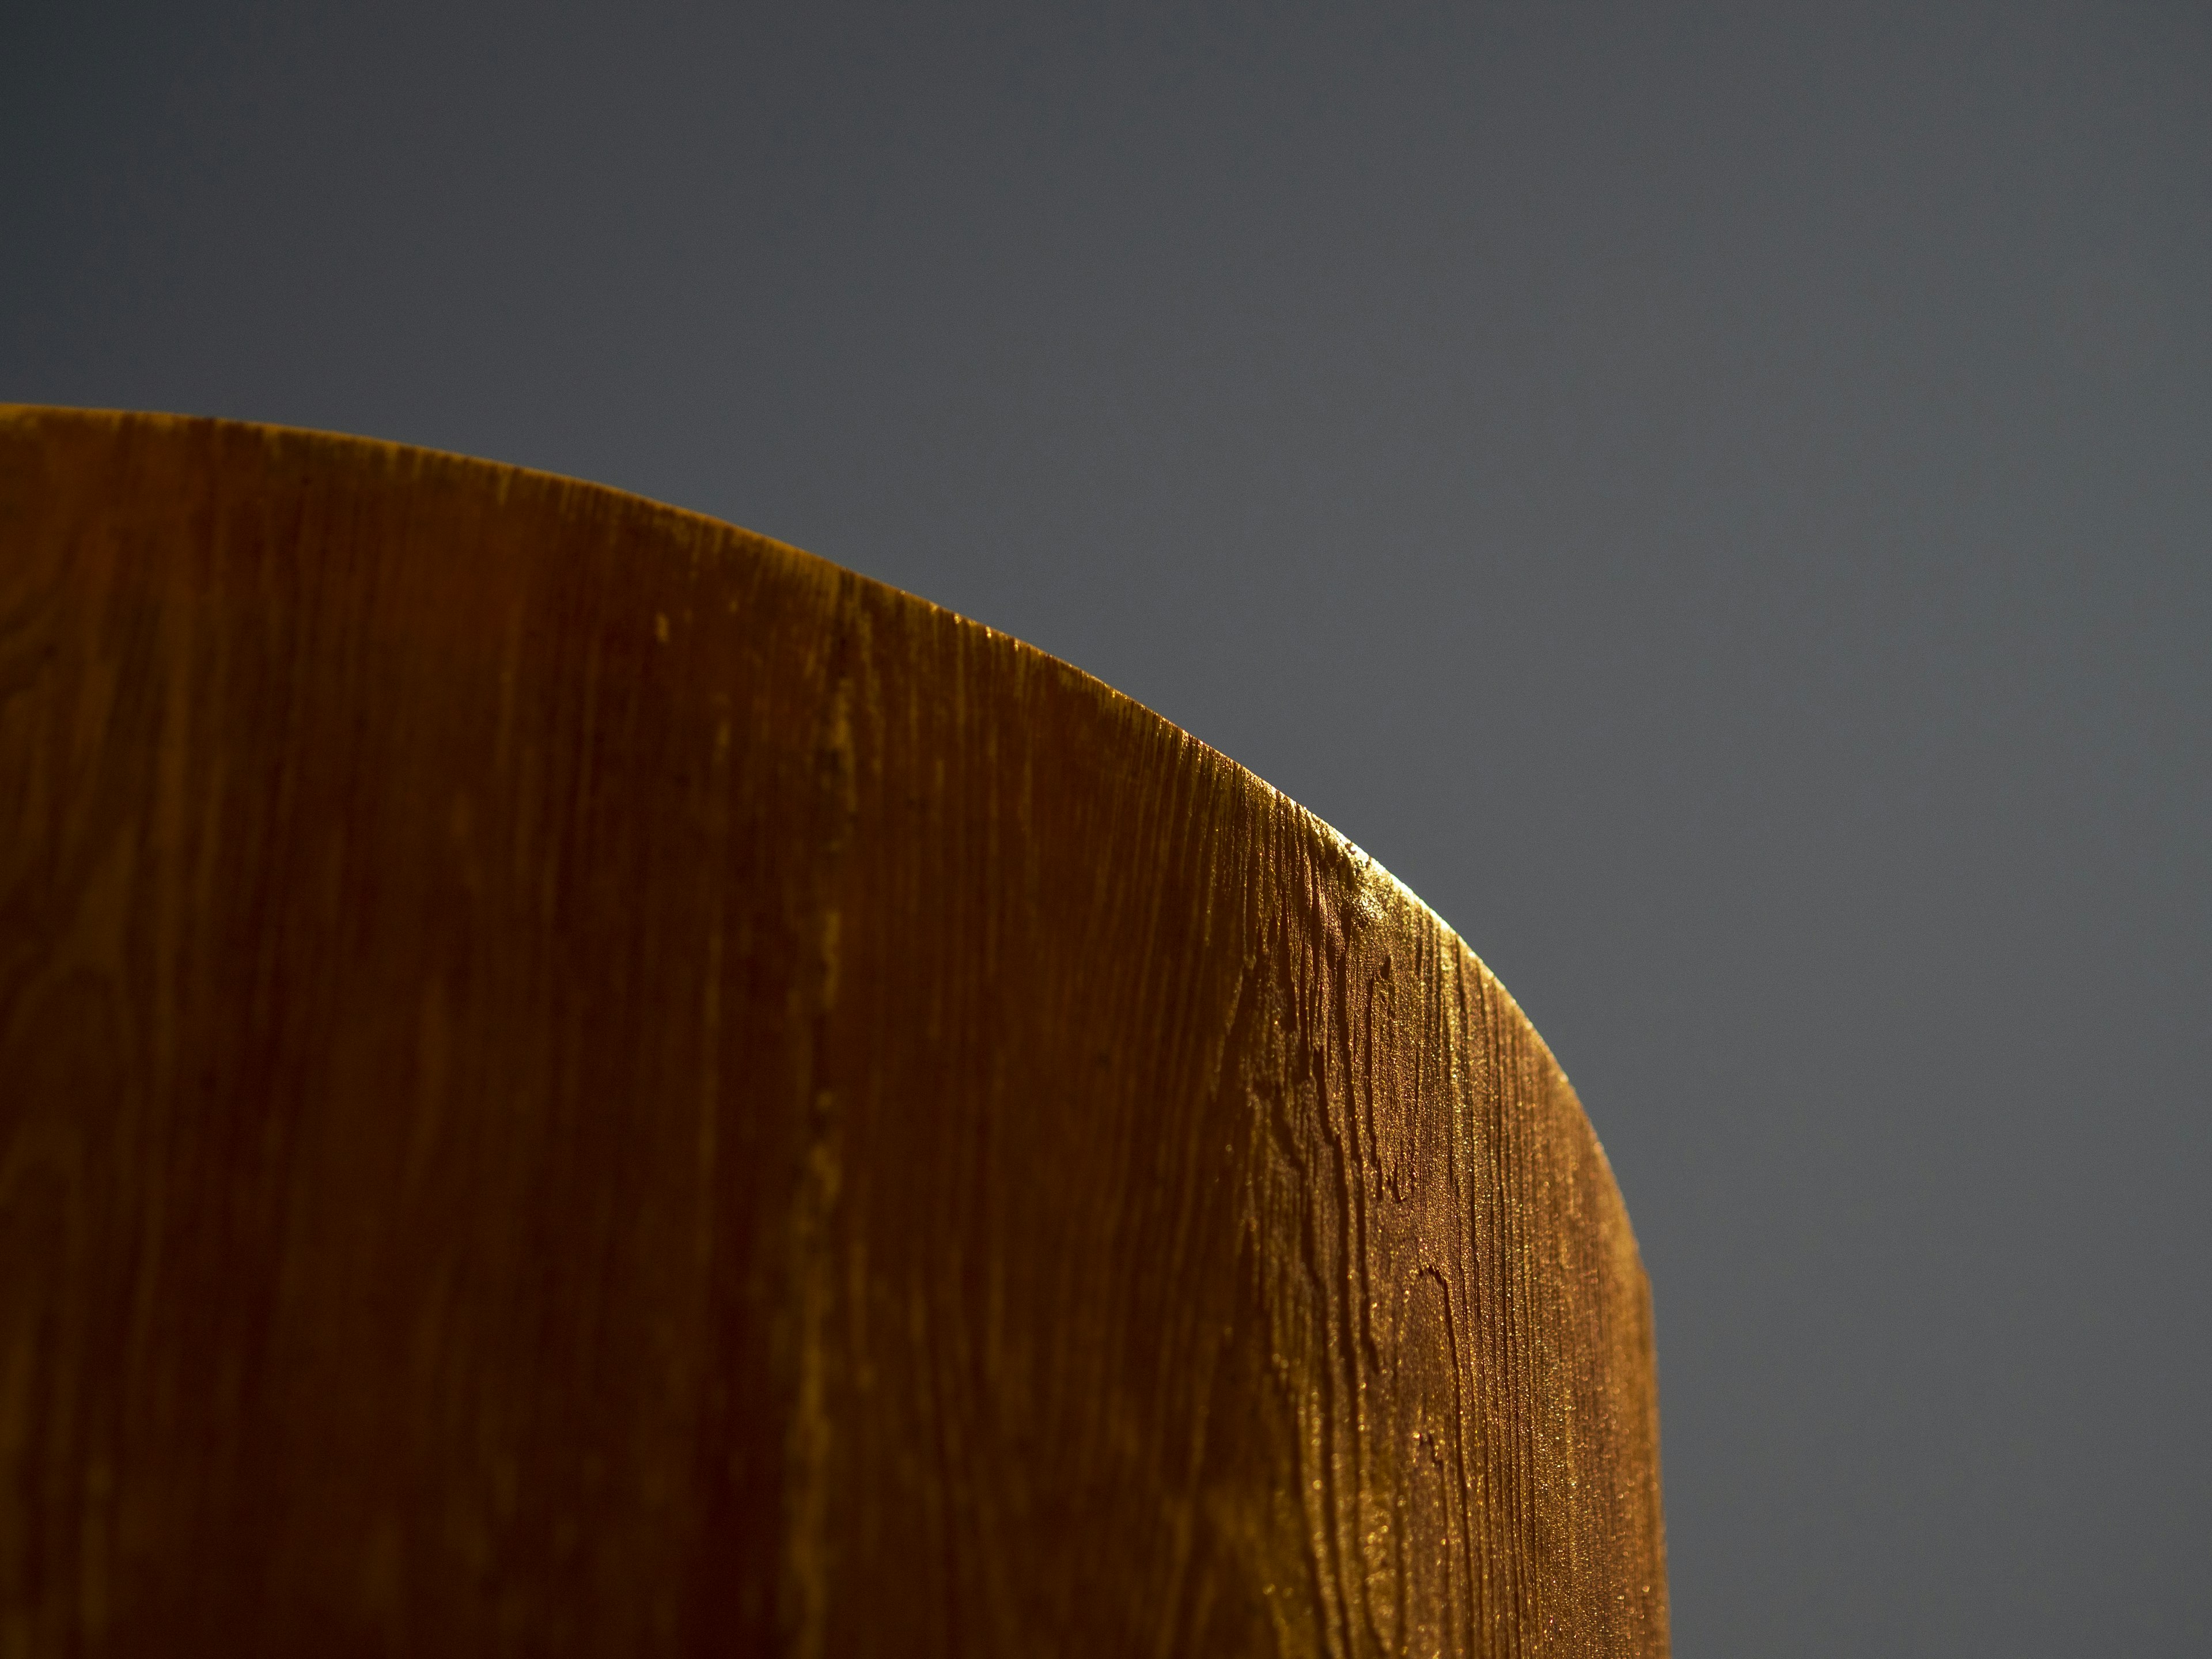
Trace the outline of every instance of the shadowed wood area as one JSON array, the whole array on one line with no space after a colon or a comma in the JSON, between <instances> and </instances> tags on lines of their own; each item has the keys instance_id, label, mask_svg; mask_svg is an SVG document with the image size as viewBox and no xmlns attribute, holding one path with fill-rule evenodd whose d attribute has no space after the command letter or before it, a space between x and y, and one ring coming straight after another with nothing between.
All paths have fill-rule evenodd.
<instances>
[{"instance_id":1,"label":"shadowed wood area","mask_svg":"<svg viewBox=\"0 0 2212 1659\"><path fill-rule=\"evenodd\" d=\"M0 1655L1663 1655L1668 1637L1647 1283L1611 1173L1563 1073L1509 996L1452 932L1361 853L1261 781L1095 679L999 634L786 546L602 487L371 441L200 420L8 408L0 441Z\"/></svg>"}]
</instances>

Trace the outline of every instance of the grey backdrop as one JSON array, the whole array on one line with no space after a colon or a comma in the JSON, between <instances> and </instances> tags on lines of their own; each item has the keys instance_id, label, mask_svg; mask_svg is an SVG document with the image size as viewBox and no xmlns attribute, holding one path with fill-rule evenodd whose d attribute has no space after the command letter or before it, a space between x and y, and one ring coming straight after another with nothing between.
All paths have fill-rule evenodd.
<instances>
[{"instance_id":1,"label":"grey backdrop","mask_svg":"<svg viewBox=\"0 0 2212 1659\"><path fill-rule=\"evenodd\" d=\"M1611 1152L1656 1285L1675 1632L1683 1655L2203 1654L2212 1650L2207 735L2212 641L2212 7L2120 1L2004 7L1914 3L1120 11L1079 8L27 5L0 25L0 397L222 414L371 434L586 476L728 518L949 604L1086 666L1256 769L1370 848L1471 939L1549 1036Z\"/></svg>"}]
</instances>

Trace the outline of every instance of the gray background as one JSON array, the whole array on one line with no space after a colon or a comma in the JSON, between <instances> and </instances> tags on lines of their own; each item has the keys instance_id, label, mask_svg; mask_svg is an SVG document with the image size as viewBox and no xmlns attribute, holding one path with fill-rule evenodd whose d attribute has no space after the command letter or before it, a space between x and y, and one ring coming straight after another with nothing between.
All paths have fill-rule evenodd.
<instances>
[{"instance_id":1,"label":"gray background","mask_svg":"<svg viewBox=\"0 0 2212 1659\"><path fill-rule=\"evenodd\" d=\"M1656 1285L1676 1639L1683 1655L2204 1654L2212 1649L2207 724L2212 684L2212 7L1943 4L1127 10L233 5L11 7L0 32L0 396L220 414L361 432L584 475L731 519L945 602L1090 668L1256 769L1367 847L1459 927L1521 998L1576 1079L1626 1192Z\"/></svg>"}]
</instances>

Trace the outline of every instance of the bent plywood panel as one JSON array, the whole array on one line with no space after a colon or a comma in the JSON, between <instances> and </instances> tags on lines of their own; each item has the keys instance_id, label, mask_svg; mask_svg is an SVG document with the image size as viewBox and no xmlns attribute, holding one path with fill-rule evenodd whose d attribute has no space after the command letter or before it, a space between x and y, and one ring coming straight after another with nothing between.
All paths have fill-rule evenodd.
<instances>
[{"instance_id":1,"label":"bent plywood panel","mask_svg":"<svg viewBox=\"0 0 2212 1659\"><path fill-rule=\"evenodd\" d=\"M607 489L418 450L229 423L19 408L0 414L0 1636L7 1653L1639 1654L1667 1648L1652 1351L1646 1284L1612 1176L1562 1073L1509 997L1452 933L1357 850L1245 771L1090 678L993 631L788 548Z\"/></svg>"}]
</instances>

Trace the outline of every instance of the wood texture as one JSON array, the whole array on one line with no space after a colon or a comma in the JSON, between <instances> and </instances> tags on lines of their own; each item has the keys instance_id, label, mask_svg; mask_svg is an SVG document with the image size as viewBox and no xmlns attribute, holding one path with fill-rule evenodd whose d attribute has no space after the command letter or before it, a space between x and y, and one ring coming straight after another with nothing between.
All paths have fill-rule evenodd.
<instances>
[{"instance_id":1,"label":"wood texture","mask_svg":"<svg viewBox=\"0 0 2212 1659\"><path fill-rule=\"evenodd\" d=\"M210 421L0 410L0 1654L1662 1655L1668 1644L1648 1287L1613 1179L1565 1077L1510 999L1455 935L1358 851L1256 778L1095 680L1002 635L785 546L599 487L390 445Z\"/></svg>"}]
</instances>

